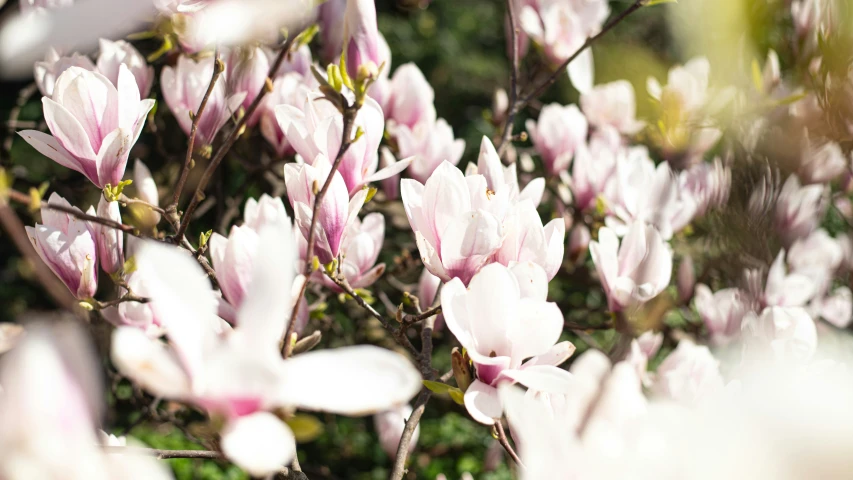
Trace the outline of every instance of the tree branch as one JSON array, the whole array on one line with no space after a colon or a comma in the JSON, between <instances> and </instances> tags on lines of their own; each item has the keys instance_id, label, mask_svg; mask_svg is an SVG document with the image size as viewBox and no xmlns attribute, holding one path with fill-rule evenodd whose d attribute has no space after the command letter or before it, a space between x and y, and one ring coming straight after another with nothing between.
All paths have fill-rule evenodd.
<instances>
[{"instance_id":1,"label":"tree branch","mask_svg":"<svg viewBox=\"0 0 853 480\"><path fill-rule=\"evenodd\" d=\"M216 459L223 458L223 454L217 451L203 450L169 450L148 448L136 447L112 446L102 446L104 452L110 454L128 454L154 456L158 459L193 458L200 459Z\"/></svg>"},{"instance_id":2,"label":"tree branch","mask_svg":"<svg viewBox=\"0 0 853 480\"><path fill-rule=\"evenodd\" d=\"M498 153L500 157L503 157L512 135L515 116L520 108L516 106L518 91L518 77L519 63L518 40L518 27L513 2L516 0L506 0L507 10L510 22L511 54L510 89L508 102L509 110L507 114L501 140L498 146Z\"/></svg>"},{"instance_id":3,"label":"tree branch","mask_svg":"<svg viewBox=\"0 0 853 480\"><path fill-rule=\"evenodd\" d=\"M495 429L497 433L499 443L516 464L523 468L524 466L519 457L509 442L501 421L500 419L495 422Z\"/></svg>"},{"instance_id":4,"label":"tree branch","mask_svg":"<svg viewBox=\"0 0 853 480\"><path fill-rule=\"evenodd\" d=\"M214 56L214 68L212 76L206 92L197 110L192 117L192 123L185 160L180 176L174 190L172 202L166 209L175 213L184 187L191 169L195 141L197 133L198 124L203 114L209 99L215 87L217 81L226 68L221 60L219 48L217 46Z\"/></svg>"}]
</instances>

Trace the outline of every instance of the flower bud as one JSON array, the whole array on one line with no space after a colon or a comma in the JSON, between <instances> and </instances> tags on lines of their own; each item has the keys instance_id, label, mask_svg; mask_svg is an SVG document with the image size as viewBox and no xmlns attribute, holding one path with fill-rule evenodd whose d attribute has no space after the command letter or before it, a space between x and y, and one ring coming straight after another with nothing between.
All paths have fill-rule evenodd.
<instances>
[{"instance_id":1,"label":"flower bud","mask_svg":"<svg viewBox=\"0 0 853 480\"><path fill-rule=\"evenodd\" d=\"M137 197L141 200L153 206L159 206L159 196L157 186L147 166L141 161L137 159L134 164L133 179ZM130 206L133 213L140 227L149 230L154 228L161 221L161 215L149 207L137 203Z\"/></svg>"},{"instance_id":2,"label":"flower bud","mask_svg":"<svg viewBox=\"0 0 853 480\"><path fill-rule=\"evenodd\" d=\"M344 46L346 58L346 67L348 75L352 78L358 78L360 67L365 66L371 71L376 70L388 60L382 56L376 17L376 8L373 0L348 0L344 17Z\"/></svg>"},{"instance_id":3,"label":"flower bud","mask_svg":"<svg viewBox=\"0 0 853 480\"><path fill-rule=\"evenodd\" d=\"M260 47L252 49L233 49L228 57L227 64L227 88L229 96L240 94L245 94L241 105L244 110L248 109L263 88L270 68L268 57ZM248 126L254 126L259 120L259 115L253 115L247 122Z\"/></svg>"},{"instance_id":4,"label":"flower bud","mask_svg":"<svg viewBox=\"0 0 853 480\"><path fill-rule=\"evenodd\" d=\"M591 235L588 227L584 224L579 224L574 226L570 232L568 254L570 261L576 263L585 257L587 251L591 240Z\"/></svg>"},{"instance_id":5,"label":"flower bud","mask_svg":"<svg viewBox=\"0 0 853 480\"><path fill-rule=\"evenodd\" d=\"M154 71L153 67L148 66L145 57L128 42L121 40L115 42L100 38L100 51L97 61L97 70L105 76L117 86L120 66L124 64L135 77L141 98L145 98L149 95L154 78Z\"/></svg>"},{"instance_id":6,"label":"flower bud","mask_svg":"<svg viewBox=\"0 0 853 480\"><path fill-rule=\"evenodd\" d=\"M687 254L682 260L677 275L677 289L680 303L687 303L692 298L695 282L695 272L692 258Z\"/></svg>"},{"instance_id":7,"label":"flower bud","mask_svg":"<svg viewBox=\"0 0 853 480\"><path fill-rule=\"evenodd\" d=\"M55 84L58 77L69 68L73 66L83 68L93 72L96 68L89 58L83 55L76 53L70 56L60 56L58 52L51 47L47 53L44 61L36 62L34 68L34 77L37 85L40 91L43 95L48 97L52 96Z\"/></svg>"},{"instance_id":8,"label":"flower bud","mask_svg":"<svg viewBox=\"0 0 853 480\"><path fill-rule=\"evenodd\" d=\"M124 259L123 244L124 246L123 233L121 230L97 223L93 222L89 224L96 240L101 267L104 272L111 275L120 272L124 263ZM102 195L97 208L97 216L103 218L112 220L118 223L122 223L118 202L109 202Z\"/></svg>"},{"instance_id":9,"label":"flower bud","mask_svg":"<svg viewBox=\"0 0 853 480\"><path fill-rule=\"evenodd\" d=\"M395 458L396 454L405 426L407 420L412 412L412 407L405 405L400 407L380 413L374 416L374 425L378 435L380 443L383 449L391 458ZM417 442L419 434L419 426L415 428L410 440L408 451L411 452Z\"/></svg>"},{"instance_id":10,"label":"flower bud","mask_svg":"<svg viewBox=\"0 0 853 480\"><path fill-rule=\"evenodd\" d=\"M472 377L470 367L470 360L468 357L467 353L463 354L458 347L454 347L451 352L452 371L457 384L458 388L464 392L468 389L472 381Z\"/></svg>"}]
</instances>

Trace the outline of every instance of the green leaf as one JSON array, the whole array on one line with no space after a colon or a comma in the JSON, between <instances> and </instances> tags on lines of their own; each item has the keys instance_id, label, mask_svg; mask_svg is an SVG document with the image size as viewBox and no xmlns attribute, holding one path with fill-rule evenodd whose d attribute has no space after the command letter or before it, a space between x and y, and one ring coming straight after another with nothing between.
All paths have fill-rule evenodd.
<instances>
[{"instance_id":1,"label":"green leaf","mask_svg":"<svg viewBox=\"0 0 853 480\"><path fill-rule=\"evenodd\" d=\"M447 393L454 388L450 385L440 382L433 381L427 380L423 380L422 382L424 386L434 393L438 394L442 394Z\"/></svg>"},{"instance_id":2,"label":"green leaf","mask_svg":"<svg viewBox=\"0 0 853 480\"><path fill-rule=\"evenodd\" d=\"M455 387L448 390L449 395L454 402L460 405L464 405L464 392L458 388Z\"/></svg>"},{"instance_id":3,"label":"green leaf","mask_svg":"<svg viewBox=\"0 0 853 480\"><path fill-rule=\"evenodd\" d=\"M649 0L643 5L646 6L652 6L660 4L673 3L678 3L678 0Z\"/></svg>"},{"instance_id":4,"label":"green leaf","mask_svg":"<svg viewBox=\"0 0 853 480\"><path fill-rule=\"evenodd\" d=\"M285 421L293 432L297 442L302 443L310 442L314 440L322 434L324 429L322 423L316 417L306 414L298 413Z\"/></svg>"}]
</instances>

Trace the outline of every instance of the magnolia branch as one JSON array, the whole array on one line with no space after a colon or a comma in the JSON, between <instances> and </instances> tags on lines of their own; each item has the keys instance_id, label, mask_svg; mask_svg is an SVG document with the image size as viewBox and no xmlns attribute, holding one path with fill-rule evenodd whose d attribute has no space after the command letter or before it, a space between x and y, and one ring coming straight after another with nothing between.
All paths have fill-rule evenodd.
<instances>
[{"instance_id":1,"label":"magnolia branch","mask_svg":"<svg viewBox=\"0 0 853 480\"><path fill-rule=\"evenodd\" d=\"M198 124L216 84L217 81L225 69L224 63L221 61L219 48L215 52L213 73L209 84L205 94L196 112L192 116L192 122L185 161L178 181L174 190L172 202L167 209L172 213L176 212L177 207L184 187L191 169L194 149L194 145L197 133Z\"/></svg>"},{"instance_id":2,"label":"magnolia branch","mask_svg":"<svg viewBox=\"0 0 853 480\"><path fill-rule=\"evenodd\" d=\"M507 453L513 460L516 464L523 468L524 466L519 457L509 442L501 421L500 419L495 422L495 430L497 434L498 440L501 445Z\"/></svg>"},{"instance_id":3,"label":"magnolia branch","mask_svg":"<svg viewBox=\"0 0 853 480\"><path fill-rule=\"evenodd\" d=\"M518 77L519 63L518 40L518 28L513 0L507 0L506 4L510 23L511 57L510 84L508 104L510 107L508 112L498 150L499 156L503 157L505 151L512 135L515 116L521 107L515 108L518 92Z\"/></svg>"},{"instance_id":4,"label":"magnolia branch","mask_svg":"<svg viewBox=\"0 0 853 480\"><path fill-rule=\"evenodd\" d=\"M169 450L135 447L113 446L103 446L104 453L113 454L127 454L152 456L158 459L174 459L178 458L213 459L224 458L220 452L207 450Z\"/></svg>"},{"instance_id":5,"label":"magnolia branch","mask_svg":"<svg viewBox=\"0 0 853 480\"><path fill-rule=\"evenodd\" d=\"M230 149L242 133L247 121L251 118L265 96L272 91L272 78L278 70L294 43L296 35L288 38L270 69L263 87L225 140L205 170L188 205L176 234L176 238L182 239L196 209L204 196L204 191L216 170Z\"/></svg>"}]
</instances>

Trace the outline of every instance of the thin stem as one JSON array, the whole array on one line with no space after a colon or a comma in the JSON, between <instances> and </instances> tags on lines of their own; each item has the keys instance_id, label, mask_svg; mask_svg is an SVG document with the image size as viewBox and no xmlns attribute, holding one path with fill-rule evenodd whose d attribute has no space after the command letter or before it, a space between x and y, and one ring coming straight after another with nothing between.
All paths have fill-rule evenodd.
<instances>
[{"instance_id":1,"label":"thin stem","mask_svg":"<svg viewBox=\"0 0 853 480\"><path fill-rule=\"evenodd\" d=\"M128 302L144 303L148 303L149 299L145 297L140 297L136 295L130 294L126 294L116 299L105 302L97 302L97 309L102 309Z\"/></svg>"},{"instance_id":2,"label":"thin stem","mask_svg":"<svg viewBox=\"0 0 853 480\"><path fill-rule=\"evenodd\" d=\"M524 466L519 457L509 442L501 421L500 419L495 422L495 426L498 437L498 441L507 453L513 460L516 464L523 468Z\"/></svg>"},{"instance_id":3,"label":"thin stem","mask_svg":"<svg viewBox=\"0 0 853 480\"><path fill-rule=\"evenodd\" d=\"M135 236L136 229L129 225L125 225L110 219L87 214L80 211L73 207L68 207L61 205L47 203L42 205L51 210L59 211L73 216L79 219L103 225L127 233L134 234Z\"/></svg>"},{"instance_id":4,"label":"thin stem","mask_svg":"<svg viewBox=\"0 0 853 480\"><path fill-rule=\"evenodd\" d=\"M130 198L121 193L119 198L119 202L125 205L140 205L149 208L154 211L162 215L166 215L166 211L162 208L140 199L134 198Z\"/></svg>"},{"instance_id":5,"label":"thin stem","mask_svg":"<svg viewBox=\"0 0 853 480\"><path fill-rule=\"evenodd\" d=\"M634 12L638 10L645 4L646 0L636 0L633 4L605 25L599 33L587 39L581 47L566 60L542 83L534 88L532 92L524 96L517 102L516 111L520 111L525 106L533 99L537 98L564 73L569 64L596 41Z\"/></svg>"},{"instance_id":6,"label":"thin stem","mask_svg":"<svg viewBox=\"0 0 853 480\"><path fill-rule=\"evenodd\" d=\"M183 237L195 211L203 197L203 193L217 168L244 129L246 122L251 118L263 99L272 89L272 78L280 67L285 57L291 48L297 35L294 35L287 40L269 71L265 84L246 111L229 134L204 172L197 186L194 194L184 214L176 235L178 239Z\"/></svg>"},{"instance_id":7,"label":"thin stem","mask_svg":"<svg viewBox=\"0 0 853 480\"><path fill-rule=\"evenodd\" d=\"M168 208L168 210L176 209L180 199L184 187L187 181L192 162L192 158L194 150L194 145L197 133L198 124L210 97L215 87L217 81L224 71L224 65L221 60L220 56L220 52L217 46L214 56L214 68L212 76L206 92L199 106L192 119L192 123L185 160L179 179L174 190L172 202Z\"/></svg>"},{"instance_id":8,"label":"thin stem","mask_svg":"<svg viewBox=\"0 0 853 480\"><path fill-rule=\"evenodd\" d=\"M102 446L104 452L110 454L129 454L153 456L159 459L192 458L199 459L214 459L223 458L222 453L216 451L206 450L170 450L134 447L112 446Z\"/></svg>"},{"instance_id":9,"label":"thin stem","mask_svg":"<svg viewBox=\"0 0 853 480\"><path fill-rule=\"evenodd\" d=\"M498 153L502 158L511 139L515 115L519 111L519 107L516 105L518 93L518 77L519 63L518 40L518 26L513 3L515 0L506 0L508 16L510 21L511 54L510 89L508 103L509 107L506 118L502 137L498 146Z\"/></svg>"},{"instance_id":10,"label":"thin stem","mask_svg":"<svg viewBox=\"0 0 853 480\"><path fill-rule=\"evenodd\" d=\"M311 222L307 242L305 272L311 272L313 265L314 254L316 239L316 224L322 202L349 147L353 142L352 133L355 117L358 111L358 106L348 104L346 99L341 95L340 101L344 103L342 138L340 147L328 176L319 192L315 195ZM294 321L290 321L284 337L284 358L288 358L292 350L291 339L295 325ZM307 280L296 298L291 316L292 320L297 317L301 300L305 293L307 286Z\"/></svg>"}]
</instances>

